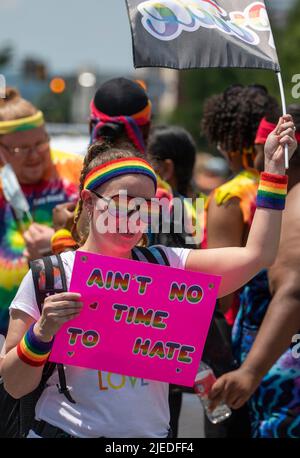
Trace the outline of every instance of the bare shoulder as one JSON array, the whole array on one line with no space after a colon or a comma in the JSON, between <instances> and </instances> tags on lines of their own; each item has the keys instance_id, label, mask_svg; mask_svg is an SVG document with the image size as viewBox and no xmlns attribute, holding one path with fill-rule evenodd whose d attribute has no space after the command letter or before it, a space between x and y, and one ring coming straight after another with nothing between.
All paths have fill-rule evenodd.
<instances>
[{"instance_id":1,"label":"bare shoulder","mask_svg":"<svg viewBox=\"0 0 300 458\"><path fill-rule=\"evenodd\" d=\"M210 248L214 248L228 246L241 246L244 227L243 216L240 207L240 198L233 197L225 203L218 205L213 199L208 208L207 221L207 229L208 245Z\"/></svg>"},{"instance_id":2,"label":"bare shoulder","mask_svg":"<svg viewBox=\"0 0 300 458\"><path fill-rule=\"evenodd\" d=\"M269 277L271 289L272 290L283 282L288 280L292 283L299 283L300 273L300 263L299 265L300 252L300 182L289 192L286 203L286 207L283 213L283 217L280 244L276 260L269 272Z\"/></svg>"},{"instance_id":3,"label":"bare shoulder","mask_svg":"<svg viewBox=\"0 0 300 458\"><path fill-rule=\"evenodd\" d=\"M285 214L288 214L289 217L294 217L295 219L299 218L300 221L300 211L299 213L300 207L300 182L294 186L288 194L286 204L286 209Z\"/></svg>"},{"instance_id":4,"label":"bare shoulder","mask_svg":"<svg viewBox=\"0 0 300 458\"><path fill-rule=\"evenodd\" d=\"M287 197L286 203L286 207L283 213L282 236L282 241L289 240L294 234L299 240L300 234L300 183L296 184L289 193Z\"/></svg>"}]
</instances>

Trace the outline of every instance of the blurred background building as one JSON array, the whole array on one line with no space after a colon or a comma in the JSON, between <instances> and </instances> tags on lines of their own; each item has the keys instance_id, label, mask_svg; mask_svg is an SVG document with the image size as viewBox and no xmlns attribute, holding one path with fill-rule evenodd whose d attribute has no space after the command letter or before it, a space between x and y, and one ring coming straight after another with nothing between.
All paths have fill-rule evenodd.
<instances>
[{"instance_id":1,"label":"blurred background building","mask_svg":"<svg viewBox=\"0 0 300 458\"><path fill-rule=\"evenodd\" d=\"M77 2L54 0L47 7L38 0L0 0L0 10L1 25L0 32L0 74L4 75L8 85L16 86L25 97L33 101L44 111L47 121L51 123L51 130L57 137L64 129L69 135L88 135L89 103L97 87L106 80L119 75L142 80L146 83L150 97L153 102L154 114L159 121L178 123L190 130L201 149L209 150L200 133L200 122L204 100L212 94L224 90L228 85L236 83L248 84L256 82L267 86L271 93L278 96L277 80L272 72L231 69L200 70L183 72L154 68L133 70L130 29L124 1L99 0L87 0L83 3ZM285 80L288 101L291 101L289 87L292 75L300 72L299 52L300 46L300 0L266 0Z\"/></svg>"}]
</instances>

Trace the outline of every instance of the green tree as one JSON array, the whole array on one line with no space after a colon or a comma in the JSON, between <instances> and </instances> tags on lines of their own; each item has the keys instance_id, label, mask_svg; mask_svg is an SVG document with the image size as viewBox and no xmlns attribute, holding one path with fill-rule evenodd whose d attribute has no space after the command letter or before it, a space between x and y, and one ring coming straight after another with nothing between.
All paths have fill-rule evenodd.
<instances>
[{"instance_id":1,"label":"green tree","mask_svg":"<svg viewBox=\"0 0 300 458\"><path fill-rule=\"evenodd\" d=\"M47 121L47 122L62 123L67 123L71 122L71 107L72 89L66 89L63 93L59 94L55 94L48 89L47 91L43 93L37 101L37 105L43 112Z\"/></svg>"},{"instance_id":2,"label":"green tree","mask_svg":"<svg viewBox=\"0 0 300 458\"><path fill-rule=\"evenodd\" d=\"M201 69L197 70L180 72L180 91L179 104L178 108L169 119L169 122L181 124L191 132L196 140L199 147L203 149L208 149L205 139L201 135L200 128L200 124L205 100L212 95L223 91L229 86L233 84L262 84L266 86L271 94L280 101L280 96L277 78L274 72L263 70L233 69ZM300 51L300 0L297 0L289 15L286 27L282 30L273 30L283 77L287 103L296 102L292 95L292 89L295 83L292 83L293 75L300 74L299 49Z\"/></svg>"},{"instance_id":3,"label":"green tree","mask_svg":"<svg viewBox=\"0 0 300 458\"><path fill-rule=\"evenodd\" d=\"M297 0L289 15L288 20L287 27L278 33L278 52L285 86L287 101L289 103L300 103L300 100L293 99L292 92L293 85L292 81L293 75L300 75L300 63L299 59L300 53L300 0Z\"/></svg>"}]
</instances>

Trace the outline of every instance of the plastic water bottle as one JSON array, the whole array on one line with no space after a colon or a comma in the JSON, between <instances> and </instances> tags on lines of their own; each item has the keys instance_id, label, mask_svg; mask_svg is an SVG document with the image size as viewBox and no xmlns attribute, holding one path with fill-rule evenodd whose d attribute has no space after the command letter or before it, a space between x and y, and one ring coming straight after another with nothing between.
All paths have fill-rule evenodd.
<instances>
[{"instance_id":1,"label":"plastic water bottle","mask_svg":"<svg viewBox=\"0 0 300 458\"><path fill-rule=\"evenodd\" d=\"M207 417L213 424L217 424L227 419L231 416L231 409L224 403L219 404L212 412L209 409L211 401L208 399L208 395L212 387L216 380L216 378L213 371L208 365L201 361L199 368L194 384L194 389L197 395L201 401L203 405Z\"/></svg>"}]
</instances>

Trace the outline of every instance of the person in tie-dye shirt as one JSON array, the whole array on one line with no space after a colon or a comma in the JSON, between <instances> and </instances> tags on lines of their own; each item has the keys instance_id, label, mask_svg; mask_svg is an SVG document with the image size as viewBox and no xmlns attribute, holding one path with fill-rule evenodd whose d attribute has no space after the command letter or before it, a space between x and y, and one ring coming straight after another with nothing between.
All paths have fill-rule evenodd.
<instances>
[{"instance_id":1,"label":"person in tie-dye shirt","mask_svg":"<svg viewBox=\"0 0 300 458\"><path fill-rule=\"evenodd\" d=\"M50 150L49 140L44 123L43 114L29 102L22 98L15 89L7 88L6 97L0 100L0 149L1 165L6 162L12 165L30 207L30 212L33 218L33 224L27 220L17 221L13 211L4 196L0 181L0 334L6 335L8 322L8 308L24 276L28 270L28 261L42 256L51 251L50 240L53 234L52 223L52 210L57 204L78 199L78 187L82 162L81 157Z\"/></svg>"}]
</instances>

